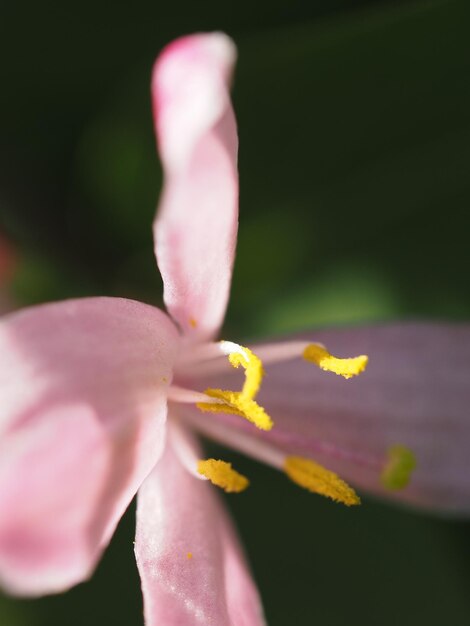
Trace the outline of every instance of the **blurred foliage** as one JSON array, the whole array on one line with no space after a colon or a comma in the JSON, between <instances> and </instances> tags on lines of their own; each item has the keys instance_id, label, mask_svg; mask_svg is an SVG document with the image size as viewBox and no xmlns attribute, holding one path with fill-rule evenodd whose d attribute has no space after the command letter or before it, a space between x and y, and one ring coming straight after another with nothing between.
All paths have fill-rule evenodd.
<instances>
[{"instance_id":1,"label":"blurred foliage","mask_svg":"<svg viewBox=\"0 0 470 626\"><path fill-rule=\"evenodd\" d=\"M425 2L221 2L192 3L180 0L162 9L157 3L65 4L54 1L4 6L0 40L3 47L0 164L0 224L16 245L21 262L13 284L18 304L94 294L121 295L161 304L161 282L154 264L151 226L161 175L155 153L149 98L149 74L157 51L174 36L197 30L223 29L233 36L240 50L234 92L240 135L241 221L232 300L225 331L231 337L271 335L317 325L356 323L408 317L469 319L470 287L467 275L470 189L470 82L469 4L464 0ZM291 624L461 626L470 622L468 524L438 520L367 501L359 511L346 511L299 491L272 471L228 452L242 472L256 478L247 494L229 500L251 559L271 626ZM32 601L0 600L0 624L7 626L141 624L141 598L132 551L133 509L127 515L92 581L61 596Z\"/></svg>"}]
</instances>

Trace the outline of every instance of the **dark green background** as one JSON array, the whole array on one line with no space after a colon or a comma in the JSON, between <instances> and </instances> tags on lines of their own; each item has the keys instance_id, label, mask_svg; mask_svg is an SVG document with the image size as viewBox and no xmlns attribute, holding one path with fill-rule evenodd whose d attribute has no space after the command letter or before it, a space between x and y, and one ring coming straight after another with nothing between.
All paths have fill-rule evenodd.
<instances>
[{"instance_id":1,"label":"dark green background","mask_svg":"<svg viewBox=\"0 0 470 626\"><path fill-rule=\"evenodd\" d=\"M149 101L149 75L155 55L172 37L198 30L223 29L234 37L240 51L233 94L240 132L241 222L232 298L224 334L236 340L325 325L409 318L466 319L470 317L469 257L470 153L470 6L466 0L426 2L249 2L96 3L28 2L1 7L0 202L1 224L20 251L20 265L13 285L17 302L24 304L81 295L123 295L161 304L161 281L155 268L150 228L161 177L155 152ZM228 498L249 555L262 594L270 626L325 624L332 626L465 626L470 623L469 523L441 520L366 500L359 510L349 511L299 490L276 472L224 451L252 481L252 487L242 496ZM132 552L134 508L126 516L92 581L61 596L33 601L0 600L1 626L141 625L139 582Z\"/></svg>"}]
</instances>

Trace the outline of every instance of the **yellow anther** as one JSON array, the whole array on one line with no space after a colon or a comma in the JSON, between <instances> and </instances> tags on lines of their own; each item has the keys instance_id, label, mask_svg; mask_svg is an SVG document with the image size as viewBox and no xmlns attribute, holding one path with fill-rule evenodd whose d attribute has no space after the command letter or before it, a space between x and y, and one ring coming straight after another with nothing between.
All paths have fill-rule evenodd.
<instances>
[{"instance_id":1,"label":"yellow anther","mask_svg":"<svg viewBox=\"0 0 470 626\"><path fill-rule=\"evenodd\" d=\"M188 560L192 559L193 555L192 552L187 552L187 555L186 556Z\"/></svg>"},{"instance_id":2,"label":"yellow anther","mask_svg":"<svg viewBox=\"0 0 470 626\"><path fill-rule=\"evenodd\" d=\"M317 344L309 344L305 349L303 353L303 358L308 361L314 363L324 370L329 371L348 379L361 373L365 370L368 362L368 357L364 355L352 358L338 358L332 355L324 348Z\"/></svg>"},{"instance_id":3,"label":"yellow anther","mask_svg":"<svg viewBox=\"0 0 470 626\"><path fill-rule=\"evenodd\" d=\"M223 403L197 403L197 407L202 411L216 413L226 413L240 415L252 423L258 428L265 431L271 430L273 423L271 419L264 409L253 400L244 396L242 392L235 392L227 390L213 389L206 389L205 394L209 396L223 401Z\"/></svg>"},{"instance_id":4,"label":"yellow anther","mask_svg":"<svg viewBox=\"0 0 470 626\"><path fill-rule=\"evenodd\" d=\"M401 445L393 445L388 451L388 458L381 475L382 484L389 489L394 490L398 490L407 486L410 480L411 474L416 466L416 458L412 451L406 447Z\"/></svg>"},{"instance_id":5,"label":"yellow anther","mask_svg":"<svg viewBox=\"0 0 470 626\"><path fill-rule=\"evenodd\" d=\"M313 461L302 457L290 456L285 459L284 470L289 478L298 485L310 491L330 498L335 501L340 502L348 506L356 505L360 504L360 499L352 488L334 473L330 471Z\"/></svg>"},{"instance_id":6,"label":"yellow anther","mask_svg":"<svg viewBox=\"0 0 470 626\"><path fill-rule=\"evenodd\" d=\"M206 460L199 460L197 468L198 473L206 477L214 484L222 488L228 493L237 493L246 489L249 485L249 480L244 476L233 469L230 463L210 458Z\"/></svg>"},{"instance_id":7,"label":"yellow anther","mask_svg":"<svg viewBox=\"0 0 470 626\"><path fill-rule=\"evenodd\" d=\"M192 329L195 329L197 326L197 322L194 317L190 317L189 320L189 324Z\"/></svg>"},{"instance_id":8,"label":"yellow anther","mask_svg":"<svg viewBox=\"0 0 470 626\"><path fill-rule=\"evenodd\" d=\"M245 381L242 389L241 394L247 398L254 399L259 390L264 374L263 366L261 361L252 351L247 348L242 348L243 351L230 353L228 357L230 362L233 367L237 368L241 365L245 370Z\"/></svg>"},{"instance_id":9,"label":"yellow anther","mask_svg":"<svg viewBox=\"0 0 470 626\"><path fill-rule=\"evenodd\" d=\"M274 424L265 410L254 399L260 387L264 373L261 360L250 350L240 346L238 351L231 352L228 356L230 362L233 367L237 368L241 365L245 370L245 381L241 391L226 390L209 388L204 392L207 396L223 401L218 403L204 402L197 403L197 407L202 411L216 413L226 413L240 415L262 430L269 431Z\"/></svg>"}]
</instances>

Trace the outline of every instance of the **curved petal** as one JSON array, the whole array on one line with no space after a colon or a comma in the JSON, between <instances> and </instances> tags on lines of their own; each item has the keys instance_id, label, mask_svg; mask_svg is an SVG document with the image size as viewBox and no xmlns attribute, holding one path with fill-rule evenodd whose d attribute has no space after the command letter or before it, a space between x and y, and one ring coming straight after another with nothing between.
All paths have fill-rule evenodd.
<instances>
[{"instance_id":1,"label":"curved petal","mask_svg":"<svg viewBox=\"0 0 470 626\"><path fill-rule=\"evenodd\" d=\"M223 319L228 299L236 241L238 220L238 205L237 140L236 125L228 90L236 51L231 40L221 33L188 36L175 41L166 48L156 62L152 85L153 105L159 148L164 171L164 186L154 230L156 255L164 283L164 298L168 310L187 335L199 339L206 339L217 333Z\"/></svg>"},{"instance_id":2,"label":"curved petal","mask_svg":"<svg viewBox=\"0 0 470 626\"><path fill-rule=\"evenodd\" d=\"M0 324L0 532L0 583L12 593L34 595L61 591L88 577L120 518L139 486L161 455L166 407L166 389L171 379L171 369L178 343L177 330L165 314L151 306L116 298L91 298L34 307L4 318Z\"/></svg>"},{"instance_id":3,"label":"curved petal","mask_svg":"<svg viewBox=\"0 0 470 626\"><path fill-rule=\"evenodd\" d=\"M411 324L343 329L316 332L294 338L324 343L333 354L344 356L368 354L370 358L367 370L359 377L346 381L341 377L321 371L301 359L266 366L266 376L257 399L273 419L275 427L268 433L261 433L235 416L218 416L233 432L242 430L260 443L260 457L270 448L314 458L352 484L369 492L430 509L458 513L470 513L470 411L470 329L469 325ZM416 456L417 466L408 487L400 491L385 490L380 484L380 474L388 449L396 443L410 448ZM225 388L239 384L233 381L236 374L230 373L215 383ZM252 444L253 453L256 457L256 446Z\"/></svg>"},{"instance_id":4,"label":"curved petal","mask_svg":"<svg viewBox=\"0 0 470 626\"><path fill-rule=\"evenodd\" d=\"M135 551L143 588L146 626L173 625L262 626L264 622L258 594L249 574L233 528L212 485L191 475L181 463L170 442L159 463L138 492L137 527Z\"/></svg>"}]
</instances>

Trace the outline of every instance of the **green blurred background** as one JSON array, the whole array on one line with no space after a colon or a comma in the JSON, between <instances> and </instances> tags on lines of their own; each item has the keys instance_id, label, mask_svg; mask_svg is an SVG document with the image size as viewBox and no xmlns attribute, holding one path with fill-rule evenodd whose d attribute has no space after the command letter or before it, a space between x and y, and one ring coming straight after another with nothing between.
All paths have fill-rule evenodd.
<instances>
[{"instance_id":1,"label":"green blurred background","mask_svg":"<svg viewBox=\"0 0 470 626\"><path fill-rule=\"evenodd\" d=\"M155 268L150 227L162 178L154 148L149 96L149 76L154 58L163 45L176 36L198 30L222 29L234 37L240 51L233 94L240 133L241 222L232 298L224 335L236 338L271 336L282 332L322 326L410 318L462 320L470 317L469 255L470 157L470 6L467 0L425 2L273 1L204 2L71 3L29 0L3 6L0 27L1 66L0 135L0 228L16 246L18 265L11 288L17 305L95 294L128 296L161 305L161 280ZM367 500L359 510L346 510L301 491L273 471L225 450L224 457L253 479L250 491L229 500L261 591L270 625L463 626L470 624L470 524L437 519ZM132 550L134 510L131 506L93 579L64 595L33 601L19 601L0 596L0 626L142 625L141 596Z\"/></svg>"}]
</instances>

